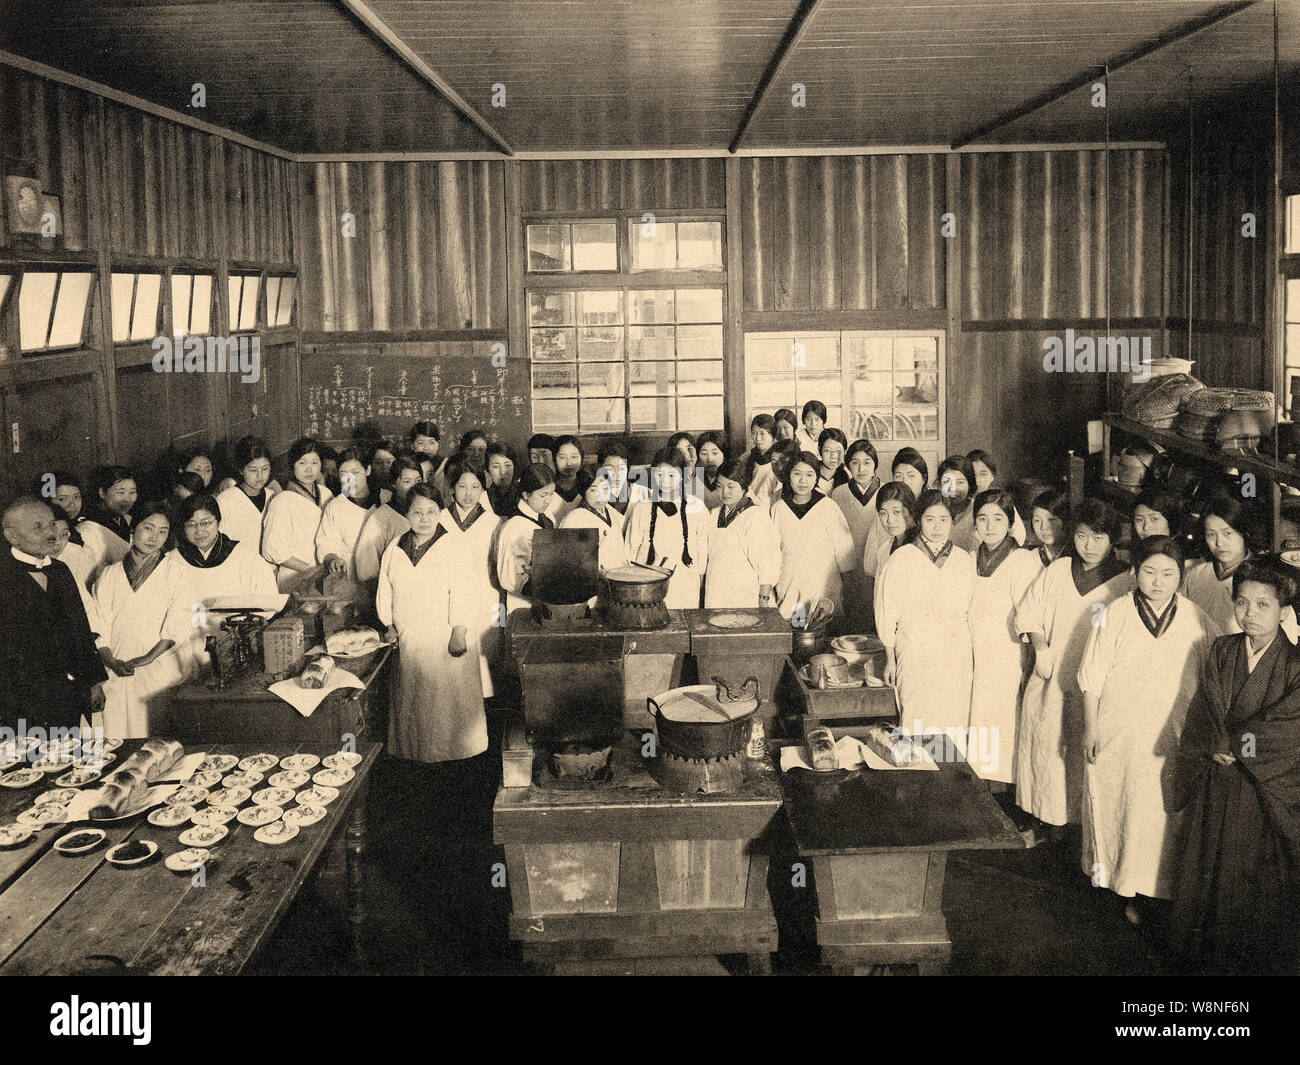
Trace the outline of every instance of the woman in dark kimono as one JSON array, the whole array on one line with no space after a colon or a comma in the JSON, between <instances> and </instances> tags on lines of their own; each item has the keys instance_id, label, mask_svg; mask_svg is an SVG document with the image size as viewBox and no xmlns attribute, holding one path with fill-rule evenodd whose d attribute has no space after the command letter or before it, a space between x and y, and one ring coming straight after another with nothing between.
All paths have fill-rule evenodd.
<instances>
[{"instance_id":1,"label":"woman in dark kimono","mask_svg":"<svg viewBox=\"0 0 1300 1065\"><path fill-rule=\"evenodd\" d=\"M1186 810L1180 864L1174 886L1173 936L1176 953L1187 967L1218 973L1295 973L1300 967L1300 716L1300 652L1280 630L1281 614L1296 593L1297 581L1288 568L1273 558L1243 561L1233 579L1234 610L1243 632L1221 637L1213 644L1198 691L1189 709L1175 766L1172 807Z\"/></svg>"}]
</instances>

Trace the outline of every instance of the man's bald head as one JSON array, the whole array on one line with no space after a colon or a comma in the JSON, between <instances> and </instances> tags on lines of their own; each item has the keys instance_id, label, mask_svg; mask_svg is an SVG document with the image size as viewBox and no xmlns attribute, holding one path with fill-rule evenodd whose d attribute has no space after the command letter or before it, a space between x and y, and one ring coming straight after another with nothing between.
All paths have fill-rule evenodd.
<instances>
[{"instance_id":1,"label":"man's bald head","mask_svg":"<svg viewBox=\"0 0 1300 1065\"><path fill-rule=\"evenodd\" d=\"M53 511L47 503L34 496L19 496L6 507L0 520L4 535L9 544L30 555L41 557L52 553L57 545Z\"/></svg>"}]
</instances>

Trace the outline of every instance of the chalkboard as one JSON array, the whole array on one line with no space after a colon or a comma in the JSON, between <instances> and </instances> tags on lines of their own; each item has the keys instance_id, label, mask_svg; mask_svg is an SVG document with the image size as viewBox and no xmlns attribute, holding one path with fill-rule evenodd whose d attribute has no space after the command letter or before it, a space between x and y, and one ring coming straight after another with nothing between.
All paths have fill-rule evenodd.
<instances>
[{"instance_id":1,"label":"chalkboard","mask_svg":"<svg viewBox=\"0 0 1300 1065\"><path fill-rule=\"evenodd\" d=\"M531 431L530 386L527 360L493 358L494 341L447 341L439 342L328 343L303 345L300 408L306 434L337 447L354 441L359 425L395 440L404 437L416 420L434 420L441 429L444 453L449 453L462 431L483 426L492 437L522 449Z\"/></svg>"}]
</instances>

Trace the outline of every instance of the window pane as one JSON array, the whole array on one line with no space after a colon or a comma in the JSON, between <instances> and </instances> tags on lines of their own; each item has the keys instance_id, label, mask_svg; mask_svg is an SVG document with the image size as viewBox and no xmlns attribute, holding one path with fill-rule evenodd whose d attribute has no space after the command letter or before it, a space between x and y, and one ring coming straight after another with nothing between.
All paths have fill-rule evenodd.
<instances>
[{"instance_id":1,"label":"window pane","mask_svg":"<svg viewBox=\"0 0 1300 1065\"><path fill-rule=\"evenodd\" d=\"M660 326L640 327L634 326L629 329L631 336L631 360L634 364L644 360L672 360L675 356L675 326Z\"/></svg>"},{"instance_id":2,"label":"window pane","mask_svg":"<svg viewBox=\"0 0 1300 1065\"><path fill-rule=\"evenodd\" d=\"M851 412L848 425L844 426L845 432L854 439L864 437L872 441L888 441L894 439L894 430L891 407L885 406L873 408L858 408Z\"/></svg>"},{"instance_id":3,"label":"window pane","mask_svg":"<svg viewBox=\"0 0 1300 1065\"><path fill-rule=\"evenodd\" d=\"M25 351L45 348L50 322L50 314L58 273L46 271L28 271L24 274L19 291L20 346Z\"/></svg>"},{"instance_id":4,"label":"window pane","mask_svg":"<svg viewBox=\"0 0 1300 1065\"><path fill-rule=\"evenodd\" d=\"M570 260L569 227L566 223L554 225L527 225L528 263L528 271L547 272L567 271L571 269Z\"/></svg>"},{"instance_id":5,"label":"window pane","mask_svg":"<svg viewBox=\"0 0 1300 1065\"><path fill-rule=\"evenodd\" d=\"M532 386L534 398L553 398L572 397L577 395L578 369L577 364L572 363L536 365L532 368Z\"/></svg>"},{"instance_id":6,"label":"window pane","mask_svg":"<svg viewBox=\"0 0 1300 1065\"><path fill-rule=\"evenodd\" d=\"M838 374L840 369L838 336L819 336L803 334L797 337L797 342L803 344L804 363L799 369L811 372L831 372Z\"/></svg>"},{"instance_id":7,"label":"window pane","mask_svg":"<svg viewBox=\"0 0 1300 1065\"><path fill-rule=\"evenodd\" d=\"M890 337L868 336L862 334L846 333L843 339L844 355L844 365L846 369L852 369L859 373L889 370L892 366L893 352L893 341Z\"/></svg>"},{"instance_id":8,"label":"window pane","mask_svg":"<svg viewBox=\"0 0 1300 1065\"><path fill-rule=\"evenodd\" d=\"M938 384L937 373L920 372L909 374L894 374L894 382L896 397L895 403L933 405L937 403L938 393Z\"/></svg>"},{"instance_id":9,"label":"window pane","mask_svg":"<svg viewBox=\"0 0 1300 1065\"><path fill-rule=\"evenodd\" d=\"M578 330L578 356L580 361L623 361L623 348L624 332L621 326L614 327L585 328Z\"/></svg>"},{"instance_id":10,"label":"window pane","mask_svg":"<svg viewBox=\"0 0 1300 1065\"><path fill-rule=\"evenodd\" d=\"M629 234L632 253L632 271L662 269L674 269L677 265L677 225L672 222L656 221L652 223L635 220L629 220Z\"/></svg>"},{"instance_id":11,"label":"window pane","mask_svg":"<svg viewBox=\"0 0 1300 1065\"><path fill-rule=\"evenodd\" d=\"M207 334L211 328L211 312L213 284L214 280L211 275L195 275L193 282L193 292L192 309L189 332L193 335Z\"/></svg>"},{"instance_id":12,"label":"window pane","mask_svg":"<svg viewBox=\"0 0 1300 1065\"><path fill-rule=\"evenodd\" d=\"M897 338L894 343L894 369L899 370L924 369L934 370L938 367L937 341L933 338Z\"/></svg>"},{"instance_id":13,"label":"window pane","mask_svg":"<svg viewBox=\"0 0 1300 1065\"><path fill-rule=\"evenodd\" d=\"M677 363L678 395L721 395L723 388L723 378L722 361L683 361Z\"/></svg>"},{"instance_id":14,"label":"window pane","mask_svg":"<svg viewBox=\"0 0 1300 1065\"><path fill-rule=\"evenodd\" d=\"M130 335L131 341L139 341L151 339L157 335L157 321L162 277L158 274L141 274L137 277L135 301L132 316Z\"/></svg>"},{"instance_id":15,"label":"window pane","mask_svg":"<svg viewBox=\"0 0 1300 1065\"><path fill-rule=\"evenodd\" d=\"M598 222L594 223L574 223L572 227L573 255L573 268L577 271L618 271L617 248L617 231L615 222Z\"/></svg>"},{"instance_id":16,"label":"window pane","mask_svg":"<svg viewBox=\"0 0 1300 1065\"><path fill-rule=\"evenodd\" d=\"M794 338L788 335L768 335L760 336L752 335L745 338L745 358L748 371L751 375L791 372L794 368Z\"/></svg>"},{"instance_id":17,"label":"window pane","mask_svg":"<svg viewBox=\"0 0 1300 1065\"><path fill-rule=\"evenodd\" d=\"M712 429L720 429L724 424L723 403L722 397L685 397L678 400L678 424L696 432Z\"/></svg>"},{"instance_id":18,"label":"window pane","mask_svg":"<svg viewBox=\"0 0 1300 1065\"><path fill-rule=\"evenodd\" d=\"M1285 254L1300 253L1300 195L1286 196L1285 209L1286 222L1285 227Z\"/></svg>"},{"instance_id":19,"label":"window pane","mask_svg":"<svg viewBox=\"0 0 1300 1065\"><path fill-rule=\"evenodd\" d=\"M722 226L720 221L678 222L678 244L677 267L683 269L722 269Z\"/></svg>"},{"instance_id":20,"label":"window pane","mask_svg":"<svg viewBox=\"0 0 1300 1065\"><path fill-rule=\"evenodd\" d=\"M5 297L7 294L11 280L11 275L7 274L0 274L0 307L3 307Z\"/></svg>"},{"instance_id":21,"label":"window pane","mask_svg":"<svg viewBox=\"0 0 1300 1065\"><path fill-rule=\"evenodd\" d=\"M49 345L52 348L80 346L84 339L85 314L93 276L91 272L63 273L59 287L57 301Z\"/></svg>"},{"instance_id":22,"label":"window pane","mask_svg":"<svg viewBox=\"0 0 1300 1065\"><path fill-rule=\"evenodd\" d=\"M889 373L868 373L858 375L854 381L853 392L853 404L858 407L881 407L890 408L894 402L893 379Z\"/></svg>"},{"instance_id":23,"label":"window pane","mask_svg":"<svg viewBox=\"0 0 1300 1065\"><path fill-rule=\"evenodd\" d=\"M584 399L579 402L578 427L582 432L615 430L622 431L624 423L624 398Z\"/></svg>"},{"instance_id":24,"label":"window pane","mask_svg":"<svg viewBox=\"0 0 1300 1065\"><path fill-rule=\"evenodd\" d=\"M1300 364L1300 324L1293 323L1286 326L1285 351L1285 359L1288 364Z\"/></svg>"},{"instance_id":25,"label":"window pane","mask_svg":"<svg viewBox=\"0 0 1300 1065\"><path fill-rule=\"evenodd\" d=\"M676 318L677 322L718 323L723 322L723 293L721 289L678 289L676 293Z\"/></svg>"},{"instance_id":26,"label":"window pane","mask_svg":"<svg viewBox=\"0 0 1300 1065\"><path fill-rule=\"evenodd\" d=\"M675 321L675 295L673 290L641 290L628 293L631 306L631 321L635 323L657 323L670 324Z\"/></svg>"},{"instance_id":27,"label":"window pane","mask_svg":"<svg viewBox=\"0 0 1300 1065\"><path fill-rule=\"evenodd\" d=\"M535 292L528 293L529 315L529 323L534 326L553 325L574 325L574 294L570 292Z\"/></svg>"},{"instance_id":28,"label":"window pane","mask_svg":"<svg viewBox=\"0 0 1300 1065\"><path fill-rule=\"evenodd\" d=\"M723 333L721 325L688 325L677 327L677 349L679 358L723 358Z\"/></svg>"},{"instance_id":29,"label":"window pane","mask_svg":"<svg viewBox=\"0 0 1300 1065\"><path fill-rule=\"evenodd\" d=\"M564 329L530 329L530 340L531 356L534 361L572 361L576 359L576 330L569 328Z\"/></svg>"},{"instance_id":30,"label":"window pane","mask_svg":"<svg viewBox=\"0 0 1300 1065\"><path fill-rule=\"evenodd\" d=\"M759 413L771 414L782 407L795 408L796 378L793 372L786 374L767 374L750 379L747 397L751 412L750 418Z\"/></svg>"},{"instance_id":31,"label":"window pane","mask_svg":"<svg viewBox=\"0 0 1300 1065\"><path fill-rule=\"evenodd\" d=\"M286 277L282 279L276 324L283 326L291 325L293 321L294 299L296 288L296 278Z\"/></svg>"},{"instance_id":32,"label":"window pane","mask_svg":"<svg viewBox=\"0 0 1300 1065\"><path fill-rule=\"evenodd\" d=\"M170 283L173 326L173 335L177 337L184 336L189 330L191 299L194 275L173 272Z\"/></svg>"},{"instance_id":33,"label":"window pane","mask_svg":"<svg viewBox=\"0 0 1300 1065\"><path fill-rule=\"evenodd\" d=\"M632 398L630 432L658 430L671 432L677 429L675 410L676 401L672 395L652 398Z\"/></svg>"},{"instance_id":34,"label":"window pane","mask_svg":"<svg viewBox=\"0 0 1300 1065\"><path fill-rule=\"evenodd\" d=\"M126 342L129 338L132 302L135 280L135 275L130 273L113 273L111 281L112 316L112 338L115 343Z\"/></svg>"},{"instance_id":35,"label":"window pane","mask_svg":"<svg viewBox=\"0 0 1300 1065\"><path fill-rule=\"evenodd\" d=\"M239 275L228 275L228 318L229 328L233 330L238 328L241 291L243 278Z\"/></svg>"},{"instance_id":36,"label":"window pane","mask_svg":"<svg viewBox=\"0 0 1300 1065\"><path fill-rule=\"evenodd\" d=\"M677 377L677 364L670 362L633 362L631 366L632 387L631 395L659 395L673 393Z\"/></svg>"},{"instance_id":37,"label":"window pane","mask_svg":"<svg viewBox=\"0 0 1300 1065\"><path fill-rule=\"evenodd\" d=\"M278 304L281 282L281 278L276 276L268 276L266 280L266 302L267 306L266 317L269 326L276 326L278 319Z\"/></svg>"},{"instance_id":38,"label":"window pane","mask_svg":"<svg viewBox=\"0 0 1300 1065\"><path fill-rule=\"evenodd\" d=\"M1300 279L1290 279L1286 280L1286 322L1300 322Z\"/></svg>"},{"instance_id":39,"label":"window pane","mask_svg":"<svg viewBox=\"0 0 1300 1065\"><path fill-rule=\"evenodd\" d=\"M577 424L577 400L560 400L534 399L532 406L533 414L533 427L535 431L561 431L571 429Z\"/></svg>"},{"instance_id":40,"label":"window pane","mask_svg":"<svg viewBox=\"0 0 1300 1065\"><path fill-rule=\"evenodd\" d=\"M589 326L619 324L623 322L623 293L619 290L598 290L577 292L577 324Z\"/></svg>"},{"instance_id":41,"label":"window pane","mask_svg":"<svg viewBox=\"0 0 1300 1065\"><path fill-rule=\"evenodd\" d=\"M603 363L579 364L578 369L580 395L587 396L617 397L621 400L625 393L623 363Z\"/></svg>"},{"instance_id":42,"label":"window pane","mask_svg":"<svg viewBox=\"0 0 1300 1065\"><path fill-rule=\"evenodd\" d=\"M249 275L245 277L241 298L238 329L243 330L250 330L256 327L256 309L260 280L258 276Z\"/></svg>"}]
</instances>

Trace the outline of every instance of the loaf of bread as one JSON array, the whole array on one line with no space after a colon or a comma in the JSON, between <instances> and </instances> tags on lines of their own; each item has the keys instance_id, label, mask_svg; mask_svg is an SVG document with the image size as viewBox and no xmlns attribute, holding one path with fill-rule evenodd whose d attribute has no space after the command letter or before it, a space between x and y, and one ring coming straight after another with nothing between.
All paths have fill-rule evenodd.
<instances>
[{"instance_id":1,"label":"loaf of bread","mask_svg":"<svg viewBox=\"0 0 1300 1065\"><path fill-rule=\"evenodd\" d=\"M892 765L906 765L924 761L924 746L912 737L897 730L877 724L869 727L863 741L873 752Z\"/></svg>"},{"instance_id":2,"label":"loaf of bread","mask_svg":"<svg viewBox=\"0 0 1300 1065\"><path fill-rule=\"evenodd\" d=\"M178 741L166 739L155 738L146 740L140 749L126 759L117 771L139 771L147 782L160 779L180 761L184 754L184 748Z\"/></svg>"},{"instance_id":3,"label":"loaf of bread","mask_svg":"<svg viewBox=\"0 0 1300 1065\"><path fill-rule=\"evenodd\" d=\"M148 782L143 772L135 769L129 769L124 766L103 779L102 784L92 792L95 798L88 814L92 820L100 820L119 816L141 802L148 789Z\"/></svg>"},{"instance_id":4,"label":"loaf of bread","mask_svg":"<svg viewBox=\"0 0 1300 1065\"><path fill-rule=\"evenodd\" d=\"M382 643L379 633L372 629L344 629L329 635L326 639L326 654L333 656L358 656L377 649Z\"/></svg>"},{"instance_id":5,"label":"loaf of bread","mask_svg":"<svg viewBox=\"0 0 1300 1065\"><path fill-rule=\"evenodd\" d=\"M335 666L334 659L326 654L311 662L305 669L299 678L299 686L304 688L317 689L323 688L327 684Z\"/></svg>"},{"instance_id":6,"label":"loaf of bread","mask_svg":"<svg viewBox=\"0 0 1300 1065\"><path fill-rule=\"evenodd\" d=\"M839 760L835 748L834 736L829 728L822 726L809 731L806 736L810 759L813 769L821 771L829 771L839 768Z\"/></svg>"}]
</instances>

